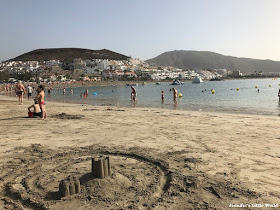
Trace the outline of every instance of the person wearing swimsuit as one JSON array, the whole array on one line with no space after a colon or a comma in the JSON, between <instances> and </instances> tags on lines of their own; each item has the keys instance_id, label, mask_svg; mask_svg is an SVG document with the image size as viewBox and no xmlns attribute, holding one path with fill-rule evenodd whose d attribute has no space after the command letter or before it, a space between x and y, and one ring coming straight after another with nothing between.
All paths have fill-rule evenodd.
<instances>
[{"instance_id":1,"label":"person wearing swimsuit","mask_svg":"<svg viewBox=\"0 0 280 210\"><path fill-rule=\"evenodd\" d=\"M132 85L131 87L132 91L131 96L131 98L135 104L137 94L136 91L136 90Z\"/></svg>"},{"instance_id":2,"label":"person wearing swimsuit","mask_svg":"<svg viewBox=\"0 0 280 210\"><path fill-rule=\"evenodd\" d=\"M178 94L176 89L175 88L171 88L173 89L173 96L174 104L177 104L177 98Z\"/></svg>"},{"instance_id":3,"label":"person wearing swimsuit","mask_svg":"<svg viewBox=\"0 0 280 210\"><path fill-rule=\"evenodd\" d=\"M34 104L29 107L28 106L28 111L31 112L31 108L35 109L33 110L35 111L31 114L33 118L40 117L42 117L42 112L38 101L35 101L35 104Z\"/></svg>"},{"instance_id":4,"label":"person wearing swimsuit","mask_svg":"<svg viewBox=\"0 0 280 210\"><path fill-rule=\"evenodd\" d=\"M47 114L45 106L44 98L45 96L44 89L44 85L39 85L37 89L38 93L38 94L34 100L36 100L34 101L38 100L40 108L42 112L42 119L47 118Z\"/></svg>"},{"instance_id":5,"label":"person wearing swimsuit","mask_svg":"<svg viewBox=\"0 0 280 210\"><path fill-rule=\"evenodd\" d=\"M16 93L19 99L19 105L23 105L23 95L25 90L24 86L23 86L21 81L19 80L17 85L16 86Z\"/></svg>"}]
</instances>

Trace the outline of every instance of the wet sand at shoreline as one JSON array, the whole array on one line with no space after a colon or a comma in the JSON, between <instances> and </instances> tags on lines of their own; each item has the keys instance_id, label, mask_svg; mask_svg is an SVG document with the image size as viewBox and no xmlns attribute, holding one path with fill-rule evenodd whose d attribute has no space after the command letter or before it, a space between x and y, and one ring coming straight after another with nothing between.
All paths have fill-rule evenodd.
<instances>
[{"instance_id":1,"label":"wet sand at shoreline","mask_svg":"<svg viewBox=\"0 0 280 210\"><path fill-rule=\"evenodd\" d=\"M124 108L106 107L76 104L67 104L51 102L47 102L48 119L44 120L27 118L27 107L33 102L25 100L23 106L18 105L18 99L0 96L0 122L1 138L0 179L1 192L0 206L9 209L83 209L146 209L150 208L161 209L226 209L231 204L267 204L280 203L280 130L280 117L251 115L214 113L144 108ZM102 180L84 179L91 170L90 157L105 154L112 156L112 176ZM59 181L69 175L75 175L80 178L82 185L82 194L60 199L57 194Z\"/></svg>"}]
</instances>

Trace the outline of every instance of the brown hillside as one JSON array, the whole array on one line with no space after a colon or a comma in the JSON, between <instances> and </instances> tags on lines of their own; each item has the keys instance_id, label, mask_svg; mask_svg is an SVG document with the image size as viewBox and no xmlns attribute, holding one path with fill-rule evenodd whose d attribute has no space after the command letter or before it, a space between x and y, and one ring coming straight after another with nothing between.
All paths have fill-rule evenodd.
<instances>
[{"instance_id":1,"label":"brown hillside","mask_svg":"<svg viewBox=\"0 0 280 210\"><path fill-rule=\"evenodd\" d=\"M98 50L93 50L77 48L51 48L47 49L40 49L34 50L16 57L9 60L18 61L41 61L54 60L69 61L80 58L84 60L99 59L121 60L126 60L130 57L111 51L106 49Z\"/></svg>"}]
</instances>

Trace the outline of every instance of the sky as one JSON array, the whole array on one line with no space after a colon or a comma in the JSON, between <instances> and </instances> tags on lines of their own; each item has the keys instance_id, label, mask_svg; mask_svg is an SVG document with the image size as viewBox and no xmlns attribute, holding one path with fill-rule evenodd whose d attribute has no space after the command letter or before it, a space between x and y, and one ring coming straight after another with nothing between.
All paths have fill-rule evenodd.
<instances>
[{"instance_id":1,"label":"sky","mask_svg":"<svg viewBox=\"0 0 280 210\"><path fill-rule=\"evenodd\" d=\"M280 61L280 23L279 0L46 0L0 0L0 61L10 59L32 50L43 48L53 48L70 47L92 49L92 50L107 49L129 56L143 60L153 58L167 51L184 50L210 51L231 56L261 59L268 59Z\"/></svg>"}]
</instances>

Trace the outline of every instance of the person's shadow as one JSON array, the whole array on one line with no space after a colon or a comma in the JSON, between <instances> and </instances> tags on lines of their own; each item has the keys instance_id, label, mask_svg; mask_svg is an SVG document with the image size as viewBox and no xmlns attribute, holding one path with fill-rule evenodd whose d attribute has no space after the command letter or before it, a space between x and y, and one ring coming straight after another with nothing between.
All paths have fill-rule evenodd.
<instances>
[{"instance_id":1,"label":"person's shadow","mask_svg":"<svg viewBox=\"0 0 280 210\"><path fill-rule=\"evenodd\" d=\"M19 119L17 120L29 118L28 116L26 117L16 117L8 118L0 119L0 121L9 120L14 120Z\"/></svg>"}]
</instances>

